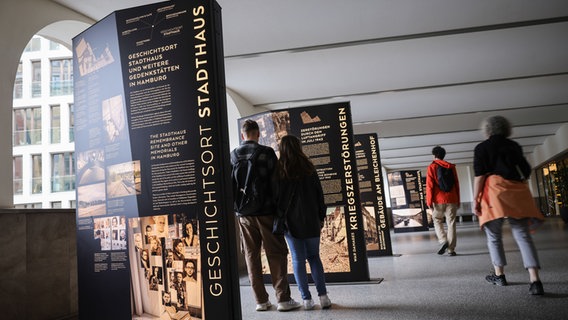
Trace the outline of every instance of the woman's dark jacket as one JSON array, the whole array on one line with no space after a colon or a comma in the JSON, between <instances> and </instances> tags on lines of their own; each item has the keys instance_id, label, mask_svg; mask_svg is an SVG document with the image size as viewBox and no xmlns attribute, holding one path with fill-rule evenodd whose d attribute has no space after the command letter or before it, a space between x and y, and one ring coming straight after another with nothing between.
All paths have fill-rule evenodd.
<instances>
[{"instance_id":1,"label":"woman's dark jacket","mask_svg":"<svg viewBox=\"0 0 568 320\"><path fill-rule=\"evenodd\" d=\"M313 173L298 180L279 180L275 182L277 192L275 201L277 205L278 214L286 211L286 207L290 204L290 207L287 212L287 222L289 231L292 236L299 239L311 238L320 236L321 224L324 220L326 215L326 208L321 184L318 177L317 172ZM290 201L292 194L294 194L294 198ZM295 193L292 188L296 188Z\"/></svg>"}]
</instances>

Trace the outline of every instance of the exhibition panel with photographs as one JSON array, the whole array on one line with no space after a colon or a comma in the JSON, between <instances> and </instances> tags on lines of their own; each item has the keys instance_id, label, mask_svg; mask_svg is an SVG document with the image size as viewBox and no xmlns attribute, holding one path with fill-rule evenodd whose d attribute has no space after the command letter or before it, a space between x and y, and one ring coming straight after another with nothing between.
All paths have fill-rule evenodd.
<instances>
[{"instance_id":1,"label":"exhibition panel with photographs","mask_svg":"<svg viewBox=\"0 0 568 320\"><path fill-rule=\"evenodd\" d=\"M383 177L381 167L379 143L378 137L376 133L370 134L358 134L354 136L358 175L359 188L367 254L369 256L393 256L390 234L390 226L387 211Z\"/></svg>"},{"instance_id":2,"label":"exhibition panel with photographs","mask_svg":"<svg viewBox=\"0 0 568 320\"><path fill-rule=\"evenodd\" d=\"M400 171L388 173L388 179L392 212L392 219L395 233L400 232L428 231L428 220L425 205L423 185L421 180L421 172L417 170L415 171Z\"/></svg>"},{"instance_id":3,"label":"exhibition panel with photographs","mask_svg":"<svg viewBox=\"0 0 568 320\"><path fill-rule=\"evenodd\" d=\"M223 196L231 187L226 170L229 162L226 99L224 80L221 22L221 9L215 1L197 0L193 1L168 1L114 12L74 38L75 139L77 159L77 237L79 304L80 319L241 319L236 257L234 221L231 199Z\"/></svg>"},{"instance_id":4,"label":"exhibition panel with photographs","mask_svg":"<svg viewBox=\"0 0 568 320\"><path fill-rule=\"evenodd\" d=\"M239 127L249 118L259 123L260 133L259 143L273 148L277 154L280 140L284 135L293 134L301 140L303 150L316 167L322 186L327 213L321 235L320 249L327 282L368 281L369 277L363 218L361 214L361 206L356 155L354 147L351 113L349 102L341 103L293 108L261 113L239 119ZM265 255L263 257L265 280L270 281L269 272ZM288 264L290 276L292 272L292 262Z\"/></svg>"}]
</instances>

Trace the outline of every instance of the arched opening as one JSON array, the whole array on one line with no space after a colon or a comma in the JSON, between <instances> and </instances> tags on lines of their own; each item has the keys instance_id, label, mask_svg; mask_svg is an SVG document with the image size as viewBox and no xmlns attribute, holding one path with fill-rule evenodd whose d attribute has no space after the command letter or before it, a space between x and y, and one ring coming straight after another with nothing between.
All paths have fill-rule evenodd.
<instances>
[{"instance_id":1,"label":"arched opening","mask_svg":"<svg viewBox=\"0 0 568 320\"><path fill-rule=\"evenodd\" d=\"M72 38L90 25L83 22L75 21L61 21L46 26L31 38L21 53L14 81L11 116L12 132L11 136L12 154L13 206L18 209L35 208L75 208L75 172L73 122L73 65L71 47Z\"/></svg>"}]
</instances>

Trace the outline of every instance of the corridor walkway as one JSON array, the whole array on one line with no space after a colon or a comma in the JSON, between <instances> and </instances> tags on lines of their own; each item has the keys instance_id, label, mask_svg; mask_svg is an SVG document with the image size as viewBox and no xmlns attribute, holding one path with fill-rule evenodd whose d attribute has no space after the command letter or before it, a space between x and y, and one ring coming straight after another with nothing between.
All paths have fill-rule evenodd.
<instances>
[{"instance_id":1,"label":"corridor walkway","mask_svg":"<svg viewBox=\"0 0 568 320\"><path fill-rule=\"evenodd\" d=\"M407 319L425 320L462 319L549 319L568 319L568 226L559 218L548 218L533 236L542 265L541 276L545 291L545 296L532 296L528 294L528 274L523 268L520 254L506 223L504 239L508 265L505 270L509 286L503 287L494 286L486 282L484 276L492 270L484 234L479 228L477 222L458 223L457 257L437 255L438 246L434 231L392 234L394 257L369 257L370 279L384 278L382 282L373 281L369 283L345 284L329 284L328 289L333 305L330 310L321 310L318 305L314 311L299 310L288 312L278 312L275 307L265 312L255 312L255 303L250 286L241 286L242 320L261 319L265 320L298 319L322 320ZM292 294L296 300L301 301L297 288L292 286ZM271 302L275 303L274 290L269 286L268 291L271 296Z\"/></svg>"}]
</instances>

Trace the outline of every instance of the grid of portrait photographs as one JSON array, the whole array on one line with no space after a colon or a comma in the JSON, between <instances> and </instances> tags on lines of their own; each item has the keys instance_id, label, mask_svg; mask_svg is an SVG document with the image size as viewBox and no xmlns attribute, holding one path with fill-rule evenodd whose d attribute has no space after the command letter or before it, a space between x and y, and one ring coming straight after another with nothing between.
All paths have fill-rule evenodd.
<instances>
[{"instance_id":1,"label":"grid of portrait photographs","mask_svg":"<svg viewBox=\"0 0 568 320\"><path fill-rule=\"evenodd\" d=\"M161 319L203 319L202 309L203 297L201 275L200 247L198 229L198 220L189 218L186 214L172 214L133 218L129 219L129 228L135 245L129 249L135 308L146 314L150 314Z\"/></svg>"},{"instance_id":2,"label":"grid of portrait photographs","mask_svg":"<svg viewBox=\"0 0 568 320\"><path fill-rule=\"evenodd\" d=\"M100 251L122 250L126 250L127 246L126 221L125 216L108 216L110 217L95 218L93 219L94 227L94 239L100 241Z\"/></svg>"}]
</instances>

